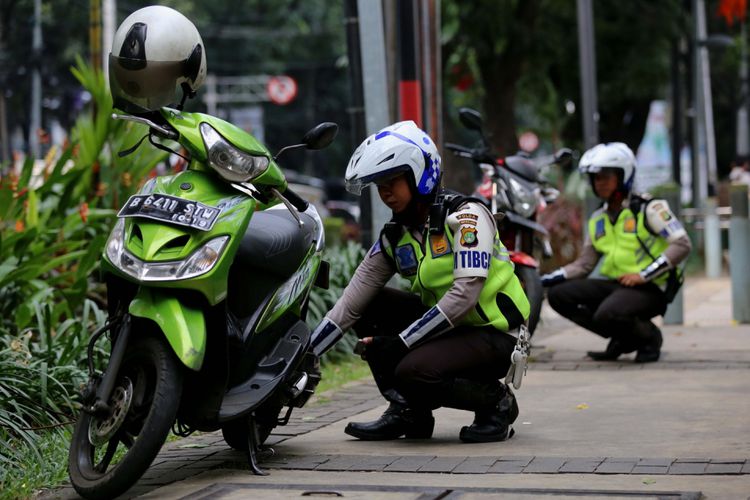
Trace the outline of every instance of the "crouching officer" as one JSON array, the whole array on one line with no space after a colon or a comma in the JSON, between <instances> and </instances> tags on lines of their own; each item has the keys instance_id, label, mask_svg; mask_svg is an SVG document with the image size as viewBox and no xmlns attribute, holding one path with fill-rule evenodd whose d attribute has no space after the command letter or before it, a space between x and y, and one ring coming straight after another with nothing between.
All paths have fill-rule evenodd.
<instances>
[{"instance_id":1,"label":"crouching officer","mask_svg":"<svg viewBox=\"0 0 750 500\"><path fill-rule=\"evenodd\" d=\"M589 175L594 193L604 202L588 221L588 235L581 254L577 260L542 277L542 284L549 286L548 301L553 309L579 325L609 340L606 351L587 353L594 360L616 360L621 354L637 351L635 362L653 362L659 359L663 339L659 328L651 322L651 318L663 314L682 283L682 271L678 266L690 253L691 243L685 230L670 209L666 201L630 192L637 164L632 152L624 143L609 143L598 145L586 152L579 163L579 171ZM602 257L600 273L605 279L584 279L596 266Z\"/></svg>"},{"instance_id":2,"label":"crouching officer","mask_svg":"<svg viewBox=\"0 0 750 500\"><path fill-rule=\"evenodd\" d=\"M475 412L474 423L461 429L459 438L465 442L503 441L513 434L511 425L519 413L514 394L499 379L507 375L517 341L516 335L529 315L529 304L498 235L492 214L480 201L441 191L440 156L432 139L411 121L396 123L367 138L354 153L346 171L346 189L358 195L364 186L375 182L382 200L392 211L393 219L387 223L334 307L312 334L312 349L319 356L332 346L348 328L353 327L378 387L390 405L383 415L373 422L351 422L344 432L361 440L387 440L400 438L431 438L434 425L432 410L444 406ZM384 286L396 272L411 282L411 293Z\"/></svg>"}]
</instances>

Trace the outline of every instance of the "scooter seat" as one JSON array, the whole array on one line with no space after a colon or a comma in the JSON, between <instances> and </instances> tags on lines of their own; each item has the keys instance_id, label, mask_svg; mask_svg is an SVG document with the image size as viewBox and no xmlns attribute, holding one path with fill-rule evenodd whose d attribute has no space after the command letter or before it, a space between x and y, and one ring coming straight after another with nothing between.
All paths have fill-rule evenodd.
<instances>
[{"instance_id":1,"label":"scooter seat","mask_svg":"<svg viewBox=\"0 0 750 500\"><path fill-rule=\"evenodd\" d=\"M296 220L286 208L262 211L254 214L243 237L235 262L243 266L264 270L281 278L289 278L298 268L307 253L315 237L315 221L307 214L303 213L299 214L304 224L301 228Z\"/></svg>"},{"instance_id":2,"label":"scooter seat","mask_svg":"<svg viewBox=\"0 0 750 500\"><path fill-rule=\"evenodd\" d=\"M291 213L284 208L259 211L253 215L241 242L229 275L229 292L228 297L230 310L239 318L249 318L261 303L284 282L290 278L299 267L310 248L316 235L316 223L309 214L299 213L304 224L301 228Z\"/></svg>"}]
</instances>

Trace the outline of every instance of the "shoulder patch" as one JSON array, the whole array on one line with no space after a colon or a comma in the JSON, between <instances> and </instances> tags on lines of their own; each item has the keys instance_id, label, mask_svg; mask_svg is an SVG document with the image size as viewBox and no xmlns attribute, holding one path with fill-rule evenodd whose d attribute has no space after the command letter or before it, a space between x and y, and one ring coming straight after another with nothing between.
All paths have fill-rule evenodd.
<instances>
[{"instance_id":1,"label":"shoulder patch","mask_svg":"<svg viewBox=\"0 0 750 500\"><path fill-rule=\"evenodd\" d=\"M477 234L477 229L473 227L461 227L461 236L460 241L461 245L468 248L477 246L479 242Z\"/></svg>"},{"instance_id":2,"label":"shoulder patch","mask_svg":"<svg viewBox=\"0 0 750 500\"><path fill-rule=\"evenodd\" d=\"M368 255L369 257L373 257L381 253L382 251L382 247L379 238L372 247Z\"/></svg>"},{"instance_id":3,"label":"shoulder patch","mask_svg":"<svg viewBox=\"0 0 750 500\"><path fill-rule=\"evenodd\" d=\"M629 233L635 233L637 228L637 226L636 219L633 217L629 217L624 220L623 227L624 232Z\"/></svg>"}]
</instances>

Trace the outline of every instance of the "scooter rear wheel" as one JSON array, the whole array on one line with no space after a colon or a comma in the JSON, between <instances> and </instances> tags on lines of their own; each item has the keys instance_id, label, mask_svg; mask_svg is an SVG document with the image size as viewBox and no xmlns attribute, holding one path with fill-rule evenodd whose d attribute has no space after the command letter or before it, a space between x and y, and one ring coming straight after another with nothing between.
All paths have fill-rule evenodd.
<instances>
[{"instance_id":1,"label":"scooter rear wheel","mask_svg":"<svg viewBox=\"0 0 750 500\"><path fill-rule=\"evenodd\" d=\"M128 347L118 375L116 385L109 403L113 408L112 414L105 417L96 417L82 411L73 433L69 454L69 472L72 485L82 497L96 499L114 498L123 493L141 477L158 453L168 434L176 416L182 391L182 368L170 348L162 338L145 337L136 340Z\"/></svg>"}]
</instances>

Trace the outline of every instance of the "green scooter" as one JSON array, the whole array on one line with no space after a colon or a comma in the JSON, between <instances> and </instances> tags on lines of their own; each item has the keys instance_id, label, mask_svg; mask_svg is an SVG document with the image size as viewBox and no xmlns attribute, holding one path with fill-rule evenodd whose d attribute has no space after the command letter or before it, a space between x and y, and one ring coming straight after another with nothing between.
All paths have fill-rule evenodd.
<instances>
[{"instance_id":1,"label":"green scooter","mask_svg":"<svg viewBox=\"0 0 750 500\"><path fill-rule=\"evenodd\" d=\"M76 423L69 451L69 476L77 492L86 498L114 498L128 489L147 470L172 428L182 436L194 431L221 431L229 446L246 451L252 472L262 474L256 456L273 428L287 422L293 408L305 405L320 378L316 357L307 352L311 330L303 323L312 286L327 286L328 266L321 258L324 242L323 224L315 208L291 191L275 159L263 145L236 126L214 117L166 107L148 114L112 116L148 125L151 136L179 142L190 157L189 167L178 174L154 178L124 204L107 242L101 265L107 288L109 322L93 334L89 348L90 379L83 393L83 410ZM320 150L332 142L338 129L334 123L322 123L309 131L297 146ZM108 332L112 348L105 373L96 373L91 360L95 342Z\"/></svg>"}]
</instances>

